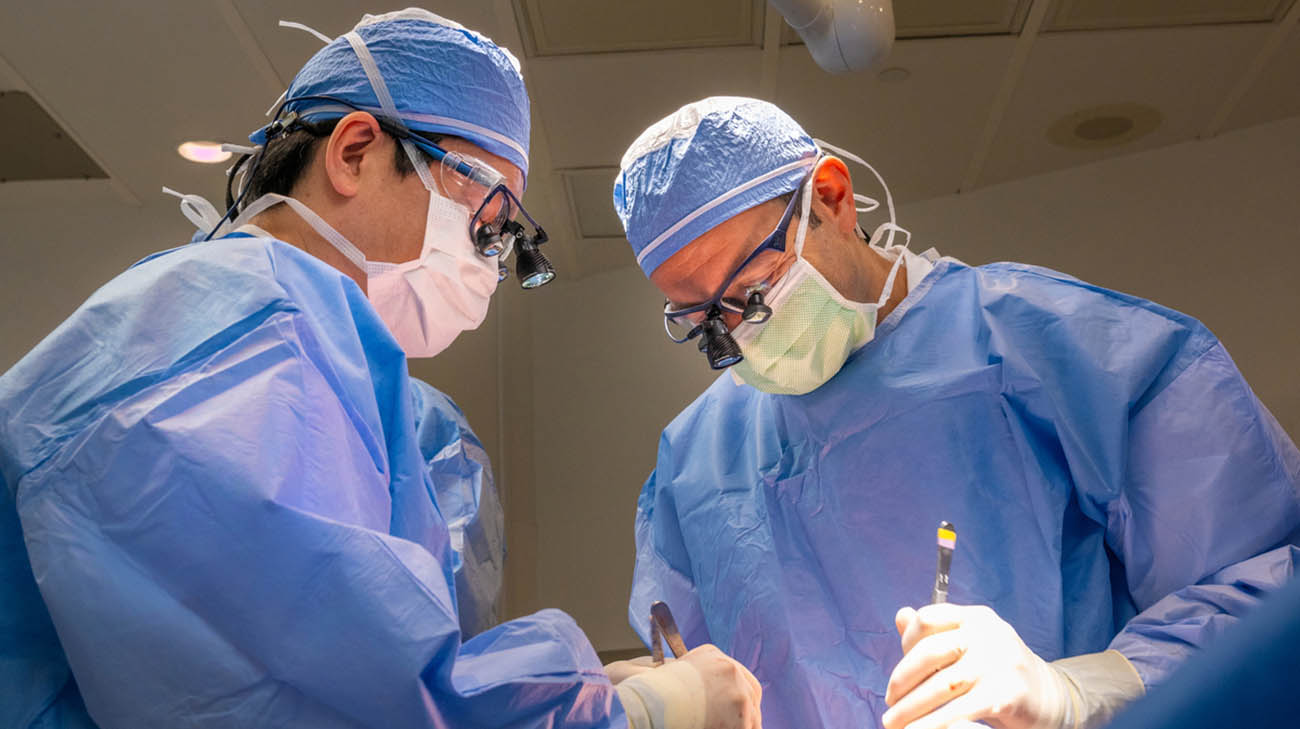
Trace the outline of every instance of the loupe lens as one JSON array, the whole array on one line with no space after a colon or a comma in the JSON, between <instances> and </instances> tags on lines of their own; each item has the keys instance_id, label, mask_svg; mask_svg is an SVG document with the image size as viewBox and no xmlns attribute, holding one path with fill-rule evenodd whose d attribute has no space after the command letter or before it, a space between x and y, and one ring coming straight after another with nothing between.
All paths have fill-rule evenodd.
<instances>
[{"instance_id":1,"label":"loupe lens","mask_svg":"<svg viewBox=\"0 0 1300 729\"><path fill-rule=\"evenodd\" d=\"M742 314L743 319L747 322L756 324L766 322L770 317L773 311L764 303L764 298L761 292L755 291L750 296Z\"/></svg>"},{"instance_id":2,"label":"loupe lens","mask_svg":"<svg viewBox=\"0 0 1300 729\"><path fill-rule=\"evenodd\" d=\"M505 246L498 228L491 223L481 225L476 233L476 246L481 255L488 256L497 256L504 250Z\"/></svg>"}]
</instances>

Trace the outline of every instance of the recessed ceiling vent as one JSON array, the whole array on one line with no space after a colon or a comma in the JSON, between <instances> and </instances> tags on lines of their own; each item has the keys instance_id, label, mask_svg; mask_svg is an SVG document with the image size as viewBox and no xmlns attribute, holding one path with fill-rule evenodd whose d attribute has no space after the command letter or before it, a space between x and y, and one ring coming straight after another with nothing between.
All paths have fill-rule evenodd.
<instances>
[{"instance_id":1,"label":"recessed ceiling vent","mask_svg":"<svg viewBox=\"0 0 1300 729\"><path fill-rule=\"evenodd\" d=\"M1075 112L1056 121L1048 130L1048 138L1059 146L1080 149L1093 149L1119 146L1136 140L1156 130L1161 125L1162 115L1158 110L1144 105L1127 103L1092 107Z\"/></svg>"},{"instance_id":2,"label":"recessed ceiling vent","mask_svg":"<svg viewBox=\"0 0 1300 729\"><path fill-rule=\"evenodd\" d=\"M105 179L109 176L89 156L46 112L28 93L12 91L0 91L0 128L6 131L0 138L0 183L22 181L84 179Z\"/></svg>"}]
</instances>

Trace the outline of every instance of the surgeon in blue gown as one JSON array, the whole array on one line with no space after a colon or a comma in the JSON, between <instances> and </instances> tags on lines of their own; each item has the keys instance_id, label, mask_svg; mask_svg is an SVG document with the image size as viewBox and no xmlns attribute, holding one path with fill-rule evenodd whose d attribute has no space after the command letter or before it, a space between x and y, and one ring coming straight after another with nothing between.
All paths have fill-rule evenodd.
<instances>
[{"instance_id":1,"label":"surgeon in blue gown","mask_svg":"<svg viewBox=\"0 0 1300 729\"><path fill-rule=\"evenodd\" d=\"M1192 317L1037 266L1001 262L977 267L907 246L909 235L891 219L868 237L858 225L859 190L876 188L848 171L853 156L809 137L793 119L768 102L715 96L686 106L646 130L626 152L613 197L639 265L665 296L669 335L698 344L715 368L731 366L666 428L636 511L637 557L629 614L638 631L651 600L668 600L689 643L713 641L751 668L763 685L765 727L947 727L978 721L1005 728L1097 726L1239 620L1295 572L1300 521L1300 455L1211 332ZM935 574L936 526L953 521L958 535L947 604L927 606Z\"/></svg>"},{"instance_id":2,"label":"surgeon in blue gown","mask_svg":"<svg viewBox=\"0 0 1300 729\"><path fill-rule=\"evenodd\" d=\"M259 131L233 222L196 197L184 196L184 211L207 229L198 242L152 255L107 283L0 379L0 727L619 727L684 729L757 727L758 686L746 671L711 645L613 686L586 637L565 613L550 609L499 624L493 611L502 559L500 514L483 449L450 399L407 375L407 356L433 356L482 320L497 282L498 259L476 248L470 229L480 213L499 227L516 214L527 168L528 101L516 59L487 38L422 10L366 17L355 29L327 44L296 76L273 123ZM737 710L718 721L717 705Z\"/></svg>"}]
</instances>

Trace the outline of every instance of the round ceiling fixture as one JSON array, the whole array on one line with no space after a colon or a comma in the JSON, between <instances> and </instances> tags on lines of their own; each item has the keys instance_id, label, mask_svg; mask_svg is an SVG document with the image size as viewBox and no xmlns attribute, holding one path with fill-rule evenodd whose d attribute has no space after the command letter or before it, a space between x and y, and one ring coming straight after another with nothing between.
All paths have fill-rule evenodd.
<instances>
[{"instance_id":1,"label":"round ceiling fixture","mask_svg":"<svg viewBox=\"0 0 1300 729\"><path fill-rule=\"evenodd\" d=\"M1159 127L1163 118L1158 109L1135 103L1125 103L1099 106L1082 109L1057 120L1049 127L1047 135L1050 141L1061 146L1078 149L1096 149L1120 146L1136 140L1149 134Z\"/></svg>"},{"instance_id":2,"label":"round ceiling fixture","mask_svg":"<svg viewBox=\"0 0 1300 729\"><path fill-rule=\"evenodd\" d=\"M198 163L214 164L226 161L232 156L231 152L223 150L220 143L201 141L191 141L180 144L177 149L179 155L187 160Z\"/></svg>"}]
</instances>

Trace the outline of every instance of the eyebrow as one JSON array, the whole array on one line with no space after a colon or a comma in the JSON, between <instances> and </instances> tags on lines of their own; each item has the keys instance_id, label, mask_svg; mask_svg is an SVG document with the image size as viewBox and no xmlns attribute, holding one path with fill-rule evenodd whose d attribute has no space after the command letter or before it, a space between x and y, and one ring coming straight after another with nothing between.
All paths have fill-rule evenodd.
<instances>
[{"instance_id":1,"label":"eyebrow","mask_svg":"<svg viewBox=\"0 0 1300 729\"><path fill-rule=\"evenodd\" d=\"M725 283L734 283L734 277L739 274L737 267L773 232L770 228L758 242L750 246L739 248L737 254L731 260L726 269L727 273L719 283L710 290L704 291L692 284L688 288L689 293L696 297L693 302L682 304L684 306L692 306L704 303L718 293L718 287Z\"/></svg>"}]
</instances>

